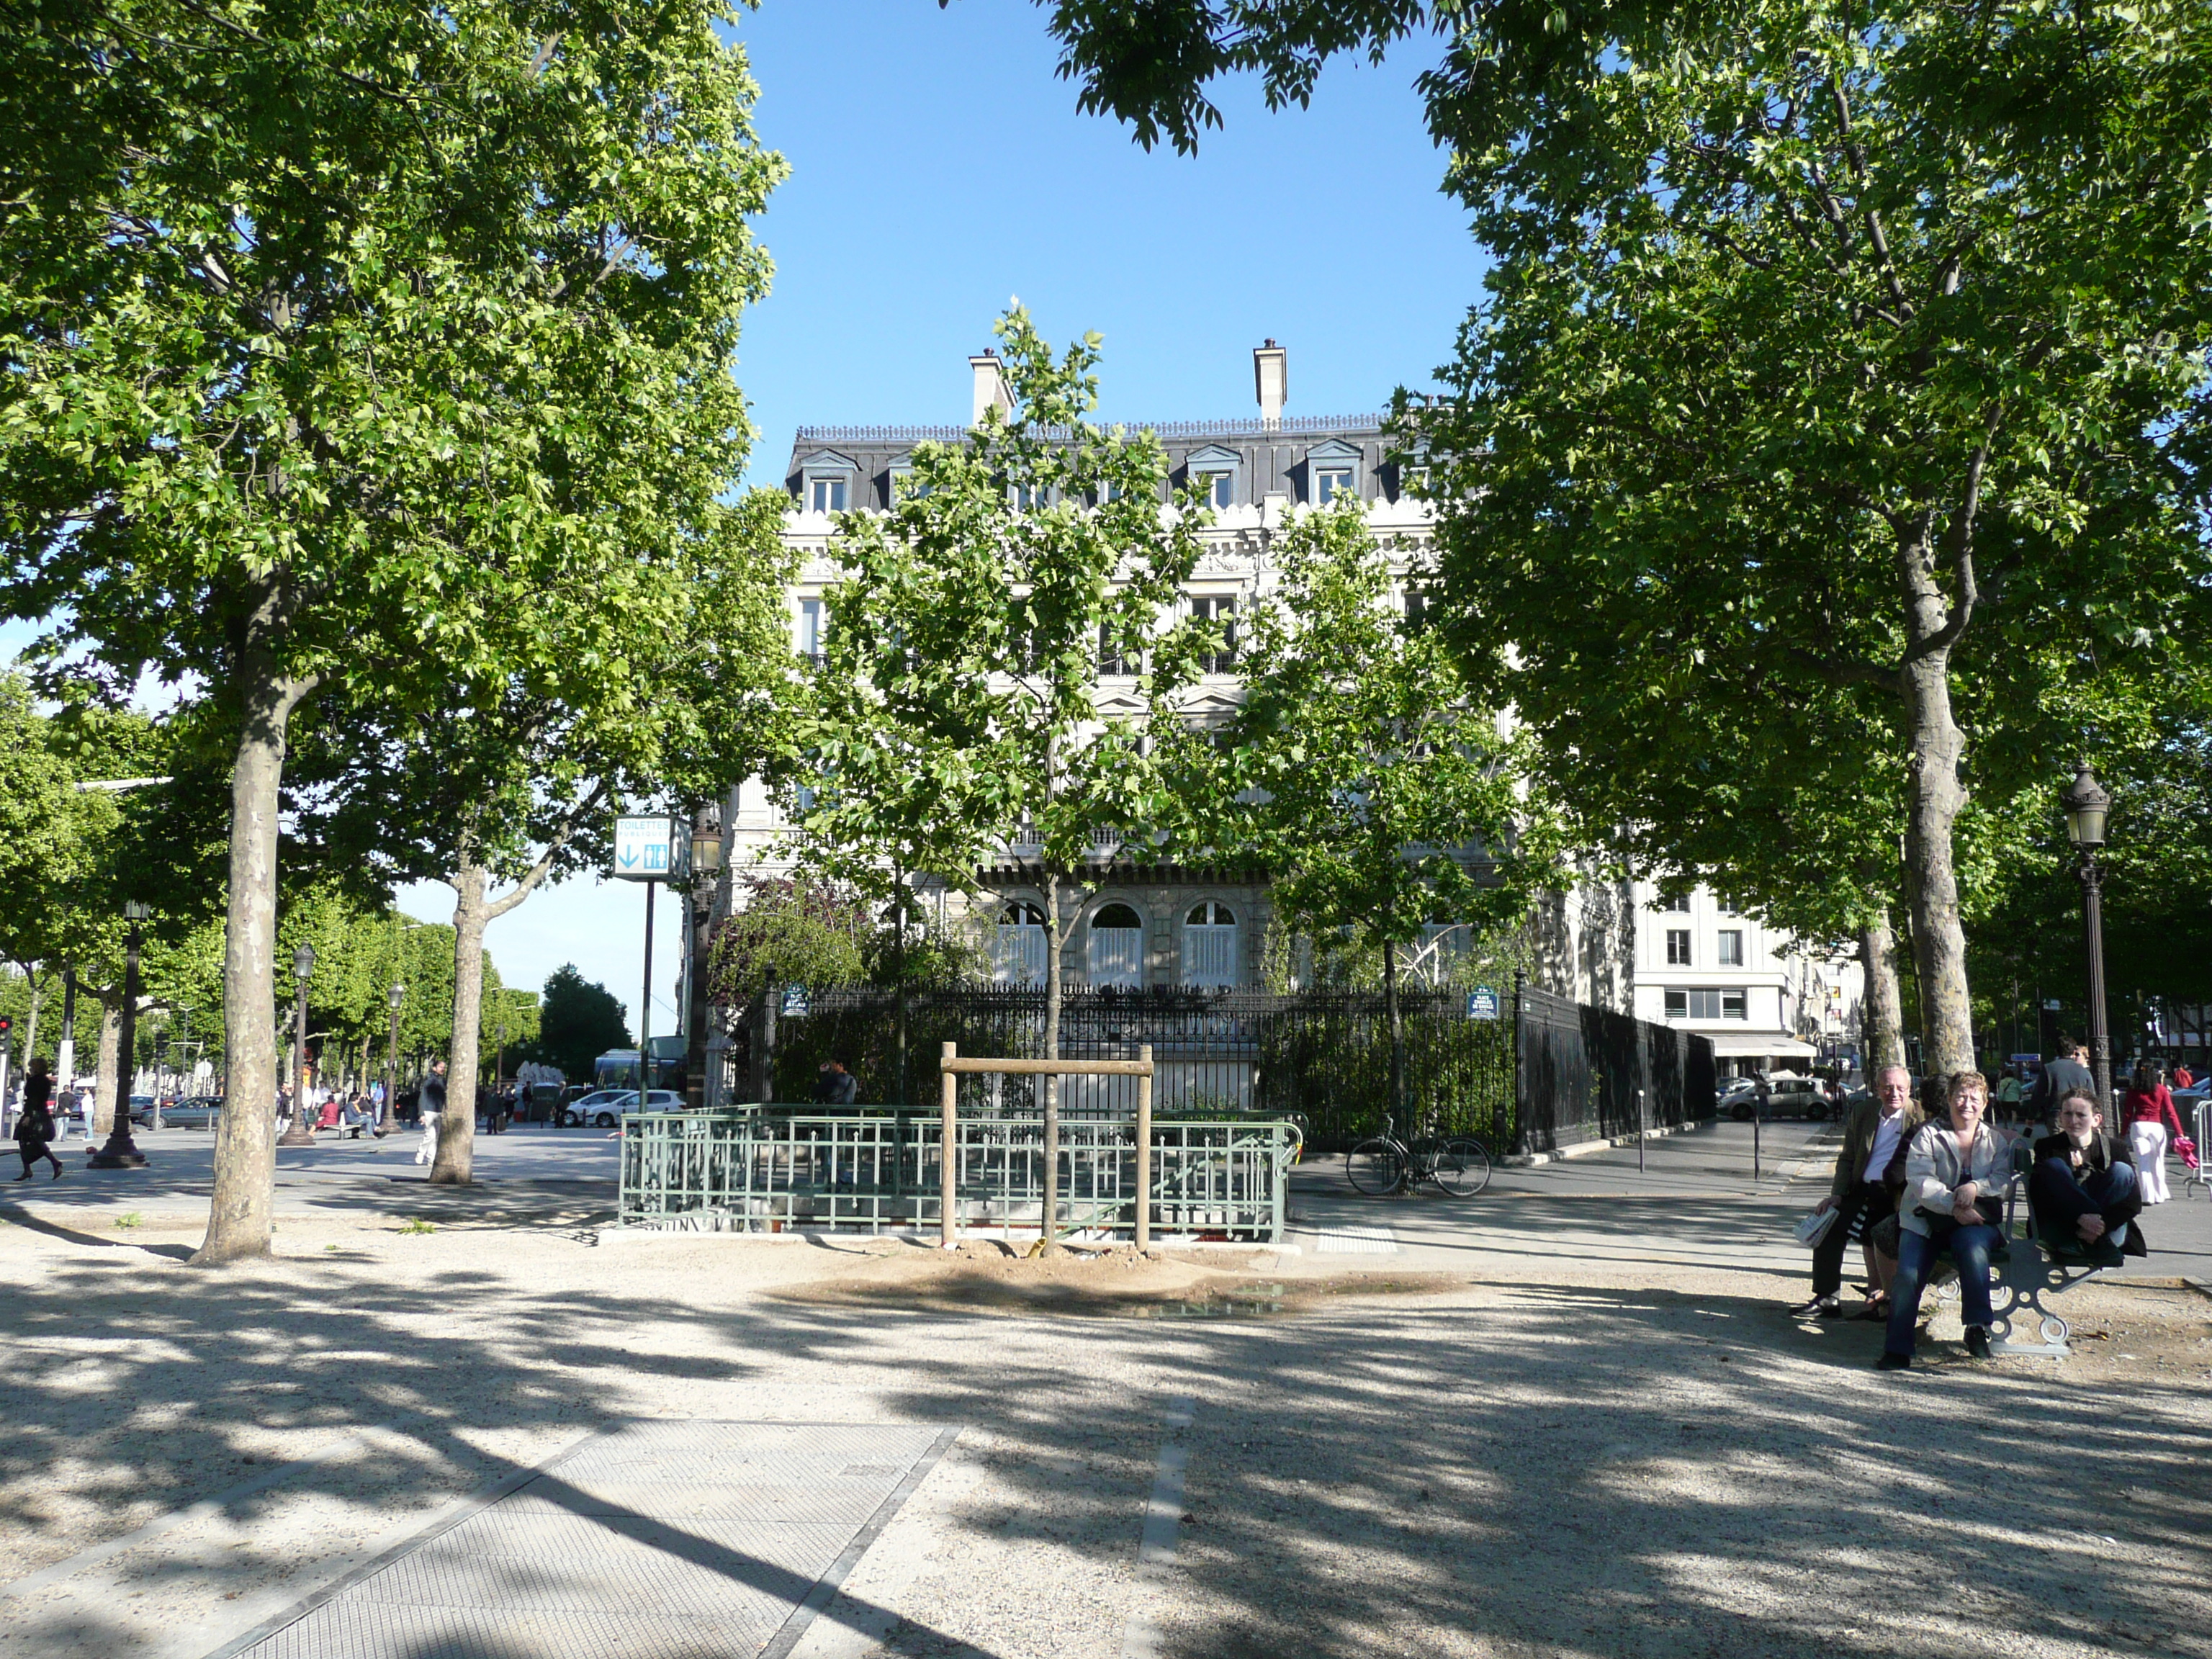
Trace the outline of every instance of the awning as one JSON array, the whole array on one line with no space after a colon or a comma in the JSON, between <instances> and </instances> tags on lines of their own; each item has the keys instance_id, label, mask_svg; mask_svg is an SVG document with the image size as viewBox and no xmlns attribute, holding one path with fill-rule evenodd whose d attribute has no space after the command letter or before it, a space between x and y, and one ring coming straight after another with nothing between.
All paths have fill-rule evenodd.
<instances>
[{"instance_id":1,"label":"awning","mask_svg":"<svg viewBox=\"0 0 2212 1659\"><path fill-rule=\"evenodd\" d=\"M1730 1058L1759 1057L1803 1059L1817 1058L1818 1051L1810 1044L1775 1033L1765 1036L1754 1034L1722 1036L1699 1032L1694 1034L1711 1036L1716 1057Z\"/></svg>"}]
</instances>

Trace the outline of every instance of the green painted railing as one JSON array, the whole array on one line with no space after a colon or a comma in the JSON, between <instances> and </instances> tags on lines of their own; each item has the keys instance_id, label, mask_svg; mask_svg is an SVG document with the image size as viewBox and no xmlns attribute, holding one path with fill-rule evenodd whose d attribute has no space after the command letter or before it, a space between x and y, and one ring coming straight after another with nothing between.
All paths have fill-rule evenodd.
<instances>
[{"instance_id":1,"label":"green painted railing","mask_svg":"<svg viewBox=\"0 0 2212 1659\"><path fill-rule=\"evenodd\" d=\"M619 1203L624 1224L695 1226L749 1231L817 1230L872 1233L936 1229L941 1219L942 1126L938 1111L920 1108L763 1104L698 1112L632 1113L624 1116ZM1285 1225L1288 1173L1301 1145L1298 1129L1285 1121L1240 1118L1155 1121L1152 1126L1151 1228L1152 1237L1279 1243ZM1042 1223L1042 1125L1036 1116L963 1116L956 1132L956 1221L963 1230L1036 1233ZM1133 1235L1136 1216L1134 1126L1129 1120L1061 1122L1059 1185L1062 1236L1117 1238Z\"/></svg>"}]
</instances>

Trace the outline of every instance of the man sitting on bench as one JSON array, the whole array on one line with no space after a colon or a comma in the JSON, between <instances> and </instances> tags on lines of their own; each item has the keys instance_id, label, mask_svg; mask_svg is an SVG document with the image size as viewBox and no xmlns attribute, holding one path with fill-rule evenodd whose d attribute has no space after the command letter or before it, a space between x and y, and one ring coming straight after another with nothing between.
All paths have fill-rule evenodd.
<instances>
[{"instance_id":1,"label":"man sitting on bench","mask_svg":"<svg viewBox=\"0 0 2212 1659\"><path fill-rule=\"evenodd\" d=\"M2039 1239L2053 1256L2109 1267L2122 1266L2123 1252L2147 1255L2136 1220L2142 1207L2136 1170L2102 1127L2102 1116L2092 1095L2072 1089L2057 1101L2058 1132L2036 1141L2028 1188Z\"/></svg>"}]
</instances>

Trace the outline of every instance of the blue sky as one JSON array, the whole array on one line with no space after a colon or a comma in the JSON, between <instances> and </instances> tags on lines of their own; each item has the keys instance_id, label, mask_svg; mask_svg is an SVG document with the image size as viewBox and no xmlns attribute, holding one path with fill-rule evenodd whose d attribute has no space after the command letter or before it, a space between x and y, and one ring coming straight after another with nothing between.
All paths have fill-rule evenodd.
<instances>
[{"instance_id":1,"label":"blue sky","mask_svg":"<svg viewBox=\"0 0 2212 1659\"><path fill-rule=\"evenodd\" d=\"M1437 191L1444 161L1426 139L1412 82L1434 51L1415 41L1379 69L1346 61L1324 72L1312 109L1271 115L1250 83L1218 93L1226 121L1194 158L1140 151L1119 124L1079 113L1039 9L1024 0L770 0L738 27L761 88L757 130L792 168L756 228L778 264L773 295L746 320L738 373L759 428L752 482L780 483L797 424L963 423L969 412L969 356L992 343L990 323L1017 294L1055 343L1094 328L1104 337L1102 413L1128 421L1244 417L1255 414L1249 351L1268 336L1287 348L1291 416L1376 411L1399 384L1421 387L1449 350L1483 267L1460 210ZM641 967L642 896L635 885L577 881L538 895L491 927L489 942L506 983L531 988L568 960L624 1000L635 1027ZM676 931L664 925L656 944L654 1030L672 1030ZM403 908L426 920L449 920L452 893L434 884L403 893ZM9 629L0 648L20 645L28 630Z\"/></svg>"}]
</instances>

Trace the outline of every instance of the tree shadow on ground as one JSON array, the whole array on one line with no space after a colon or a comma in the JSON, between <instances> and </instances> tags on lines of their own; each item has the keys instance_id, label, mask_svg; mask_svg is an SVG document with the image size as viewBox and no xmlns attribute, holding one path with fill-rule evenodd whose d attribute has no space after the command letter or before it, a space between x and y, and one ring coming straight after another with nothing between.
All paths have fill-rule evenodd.
<instances>
[{"instance_id":1,"label":"tree shadow on ground","mask_svg":"<svg viewBox=\"0 0 2212 1659\"><path fill-rule=\"evenodd\" d=\"M217 1505L236 1524L259 1526L303 1492L420 1519L452 1495L527 1464L598 1422L645 1413L962 1424L986 1483L949 1518L969 1557L915 1586L923 1622L894 1631L888 1650L910 1655L1037 1650L956 1615L970 1577L1012 1560L1075 1563L1080 1581L1120 1586L1070 1619L1119 1617L1170 1398L1194 1397L1182 1536L1169 1586L1164 1651L1185 1656L1424 1654L1662 1655L2212 1653L2212 1504L2202 1392L2147 1378L2090 1395L2045 1361L1970 1366L1938 1341L1929 1369L1899 1378L1872 1373L1878 1328L1799 1328L1754 1298L1524 1285L1471 1288L1461 1298L1357 1297L1299 1318L1156 1322L956 1313L880 1301L867 1309L659 1285L650 1296L449 1266L381 1279L313 1260L207 1274L152 1262L130 1276L64 1257L15 1301L18 1340L0 1353L13 1435L0 1455L7 1529L33 1540L63 1502L46 1473L113 1516L108 1536L252 1477L270 1437L405 1419L374 1456L312 1464ZM135 1638L100 1605L40 1603L17 1624L21 1651L131 1652ZM267 1587L268 1558L214 1559L149 1547L118 1560L140 1590ZM579 1247L519 1234L534 1251Z\"/></svg>"}]
</instances>

